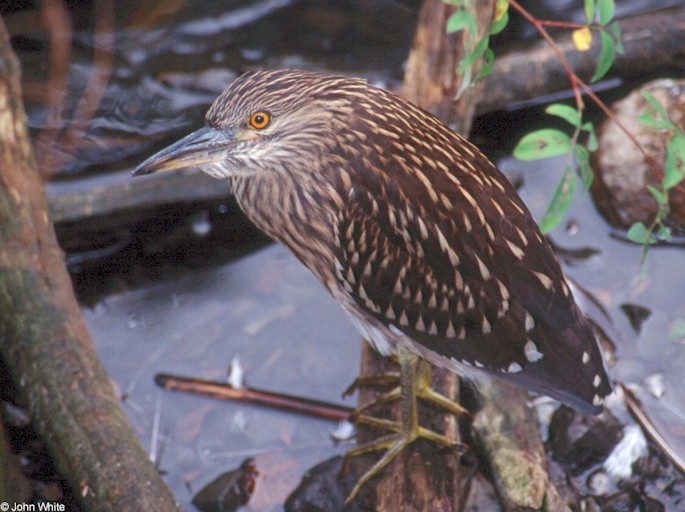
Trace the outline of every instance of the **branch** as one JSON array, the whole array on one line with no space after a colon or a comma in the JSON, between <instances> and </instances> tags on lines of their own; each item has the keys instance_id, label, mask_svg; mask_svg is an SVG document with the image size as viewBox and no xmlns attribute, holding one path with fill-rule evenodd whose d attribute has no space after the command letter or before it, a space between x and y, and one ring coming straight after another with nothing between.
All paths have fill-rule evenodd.
<instances>
[{"instance_id":1,"label":"branch","mask_svg":"<svg viewBox=\"0 0 685 512\"><path fill-rule=\"evenodd\" d=\"M0 354L15 383L19 399L29 410L36 430L50 452L58 470L80 498L84 509L103 511L138 510L178 511L176 503L129 426L107 374L97 357L74 295L69 277L48 216L42 183L38 175L28 136L19 83L19 69L4 24L0 18L0 132L0 341Z\"/></svg>"}]
</instances>

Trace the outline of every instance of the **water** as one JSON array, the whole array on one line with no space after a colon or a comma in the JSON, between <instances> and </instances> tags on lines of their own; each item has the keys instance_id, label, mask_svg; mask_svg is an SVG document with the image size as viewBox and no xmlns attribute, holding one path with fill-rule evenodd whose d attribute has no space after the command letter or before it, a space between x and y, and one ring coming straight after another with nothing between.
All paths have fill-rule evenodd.
<instances>
[{"instance_id":1,"label":"water","mask_svg":"<svg viewBox=\"0 0 685 512\"><path fill-rule=\"evenodd\" d=\"M343 452L347 447L334 442L330 436L338 424L268 409L163 391L154 384L153 377L160 372L226 382L230 361L239 356L248 386L353 406L354 399L341 400L341 392L354 380L359 368L360 338L339 307L314 278L295 258L282 247L274 245L218 268L199 270L151 287L105 297L93 307L84 310L94 340L124 400L124 408L147 449L152 451L154 436L159 436L159 466L180 501L187 505L193 493L220 474L239 465L246 457L254 457L260 476L250 505L253 510L276 510L298 483L304 471L319 461ZM159 431L154 430L155 414L160 414Z\"/></svg>"}]
</instances>

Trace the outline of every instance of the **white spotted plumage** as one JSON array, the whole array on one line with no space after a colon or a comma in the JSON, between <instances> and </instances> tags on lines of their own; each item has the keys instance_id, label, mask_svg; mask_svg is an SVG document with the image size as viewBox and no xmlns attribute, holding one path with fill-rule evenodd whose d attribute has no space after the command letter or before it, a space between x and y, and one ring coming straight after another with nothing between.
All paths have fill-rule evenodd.
<instances>
[{"instance_id":1,"label":"white spotted plumage","mask_svg":"<svg viewBox=\"0 0 685 512\"><path fill-rule=\"evenodd\" d=\"M597 412L611 388L591 326L578 310L556 258L511 184L479 150L425 111L362 80L300 71L285 70L250 73L233 82L207 113L207 128L235 141L211 162L203 156L206 171L216 177L230 177L236 198L248 217L269 235L285 244L326 286L352 318L361 333L383 354L399 344L435 363L471 377L487 372L587 411ZM245 122L254 112L268 112L272 122L262 130L252 130Z\"/></svg>"}]
</instances>

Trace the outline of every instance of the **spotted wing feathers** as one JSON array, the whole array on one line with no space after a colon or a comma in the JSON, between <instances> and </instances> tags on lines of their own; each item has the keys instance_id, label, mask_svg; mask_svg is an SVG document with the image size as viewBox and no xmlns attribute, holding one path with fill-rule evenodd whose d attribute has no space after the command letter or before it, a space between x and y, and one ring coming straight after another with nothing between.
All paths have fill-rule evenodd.
<instances>
[{"instance_id":1,"label":"spotted wing feathers","mask_svg":"<svg viewBox=\"0 0 685 512\"><path fill-rule=\"evenodd\" d=\"M476 367L534 391L541 392L588 412L599 412L603 398L611 389L591 327L577 308L554 254L510 184L478 151L460 139L454 142L470 152L451 159L462 164L445 171L436 163L406 162L388 146L372 154L384 173L354 176L345 192L348 201L338 217L340 278L345 290L365 313L394 332L404 333L432 362L455 362Z\"/></svg>"}]
</instances>

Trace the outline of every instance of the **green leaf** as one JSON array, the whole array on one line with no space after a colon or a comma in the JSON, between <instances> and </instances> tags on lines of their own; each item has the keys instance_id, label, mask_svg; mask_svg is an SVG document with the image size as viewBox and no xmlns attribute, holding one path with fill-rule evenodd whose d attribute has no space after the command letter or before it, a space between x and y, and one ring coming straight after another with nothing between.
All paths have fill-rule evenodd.
<instances>
[{"instance_id":1,"label":"green leaf","mask_svg":"<svg viewBox=\"0 0 685 512\"><path fill-rule=\"evenodd\" d=\"M668 202L668 198L667 194L663 191L651 185L646 185L649 191L660 205L664 205Z\"/></svg>"},{"instance_id":2,"label":"green leaf","mask_svg":"<svg viewBox=\"0 0 685 512\"><path fill-rule=\"evenodd\" d=\"M604 77L614 63L616 54L616 50L614 41L610 35L605 31L600 32L601 40L601 48L596 70L591 80L593 83Z\"/></svg>"},{"instance_id":3,"label":"green leaf","mask_svg":"<svg viewBox=\"0 0 685 512\"><path fill-rule=\"evenodd\" d=\"M594 22L596 10L595 0L585 0L584 5L585 14L588 25Z\"/></svg>"},{"instance_id":4,"label":"green leaf","mask_svg":"<svg viewBox=\"0 0 685 512\"><path fill-rule=\"evenodd\" d=\"M657 240L663 240L667 241L671 240L672 236L672 232L671 228L662 224L658 227L657 234Z\"/></svg>"},{"instance_id":5,"label":"green leaf","mask_svg":"<svg viewBox=\"0 0 685 512\"><path fill-rule=\"evenodd\" d=\"M492 49L488 48L484 54L482 64L476 80L477 81L489 75L492 71L494 67L495 55Z\"/></svg>"},{"instance_id":6,"label":"green leaf","mask_svg":"<svg viewBox=\"0 0 685 512\"><path fill-rule=\"evenodd\" d=\"M583 124L582 129L587 132L588 138L586 143L587 149L591 152L595 152L599 147L598 139L595 131L594 126L591 122L586 122L588 123Z\"/></svg>"},{"instance_id":7,"label":"green leaf","mask_svg":"<svg viewBox=\"0 0 685 512\"><path fill-rule=\"evenodd\" d=\"M554 115L560 117L565 120L572 125L576 127L581 127L581 113L575 108L564 104L556 103L548 106L545 110L546 114Z\"/></svg>"},{"instance_id":8,"label":"green leaf","mask_svg":"<svg viewBox=\"0 0 685 512\"><path fill-rule=\"evenodd\" d=\"M685 134L678 132L671 139L667 145L667 151L666 164L664 172L663 186L667 190L676 186L685 178Z\"/></svg>"},{"instance_id":9,"label":"green leaf","mask_svg":"<svg viewBox=\"0 0 685 512\"><path fill-rule=\"evenodd\" d=\"M585 190L588 190L593 183L594 177L590 163L590 153L587 148L581 145L576 145L574 148L574 153L577 160L579 172L581 177L581 181Z\"/></svg>"},{"instance_id":10,"label":"green leaf","mask_svg":"<svg viewBox=\"0 0 685 512\"><path fill-rule=\"evenodd\" d=\"M656 112L646 112L642 114L637 118L639 122L647 126L660 130L672 130L674 127L672 123L668 120L661 119L655 116Z\"/></svg>"},{"instance_id":11,"label":"green leaf","mask_svg":"<svg viewBox=\"0 0 685 512\"><path fill-rule=\"evenodd\" d=\"M569 136L565 133L559 130L553 129L541 129L525 135L519 142L515 148L513 153L516 158L526 161L534 160L556 156L568 153L572 147L572 142Z\"/></svg>"},{"instance_id":12,"label":"green leaf","mask_svg":"<svg viewBox=\"0 0 685 512\"><path fill-rule=\"evenodd\" d=\"M657 241L652 232L646 227L644 223L640 222L636 222L631 226L626 234L627 238L631 241L638 244L643 245L650 245L656 243Z\"/></svg>"},{"instance_id":13,"label":"green leaf","mask_svg":"<svg viewBox=\"0 0 685 512\"><path fill-rule=\"evenodd\" d=\"M543 233L548 233L560 224L568 210L575 194L576 184L576 174L572 168L568 166L565 171L548 207L540 222L540 228Z\"/></svg>"},{"instance_id":14,"label":"green leaf","mask_svg":"<svg viewBox=\"0 0 685 512\"><path fill-rule=\"evenodd\" d=\"M509 17L509 13L505 12L500 19L493 21L490 27L489 34L494 35L500 33L508 25Z\"/></svg>"},{"instance_id":15,"label":"green leaf","mask_svg":"<svg viewBox=\"0 0 685 512\"><path fill-rule=\"evenodd\" d=\"M457 32L468 28L473 33L477 27L475 17L472 12L464 10L460 10L453 13L448 19L446 25L446 32L451 33Z\"/></svg>"},{"instance_id":16,"label":"green leaf","mask_svg":"<svg viewBox=\"0 0 685 512\"><path fill-rule=\"evenodd\" d=\"M645 98L662 120L669 120L668 114L665 108L657 98L648 90L641 91L641 95ZM670 125L675 128L672 124Z\"/></svg>"},{"instance_id":17,"label":"green leaf","mask_svg":"<svg viewBox=\"0 0 685 512\"><path fill-rule=\"evenodd\" d=\"M614 21L609 25L609 29L613 37L616 44L616 52L621 55L625 53L625 50L622 42L622 38L620 25L618 21Z\"/></svg>"},{"instance_id":18,"label":"green leaf","mask_svg":"<svg viewBox=\"0 0 685 512\"><path fill-rule=\"evenodd\" d=\"M473 66L474 60L472 54L468 53L464 55L464 56L460 62L457 71L460 74L464 74L468 72Z\"/></svg>"},{"instance_id":19,"label":"green leaf","mask_svg":"<svg viewBox=\"0 0 685 512\"><path fill-rule=\"evenodd\" d=\"M462 76L462 80L459 88L455 95L457 99L461 97L465 90L469 88L472 84L472 80L473 62L471 54L467 54L461 61L456 71Z\"/></svg>"},{"instance_id":20,"label":"green leaf","mask_svg":"<svg viewBox=\"0 0 685 512\"><path fill-rule=\"evenodd\" d=\"M477 44L474 48L472 52L472 57L474 62L484 56L489 47L489 36L484 36Z\"/></svg>"},{"instance_id":21,"label":"green leaf","mask_svg":"<svg viewBox=\"0 0 685 512\"><path fill-rule=\"evenodd\" d=\"M615 4L614 0L598 0L598 6L599 18L600 24L605 25L609 23L613 19L615 12Z\"/></svg>"}]
</instances>

